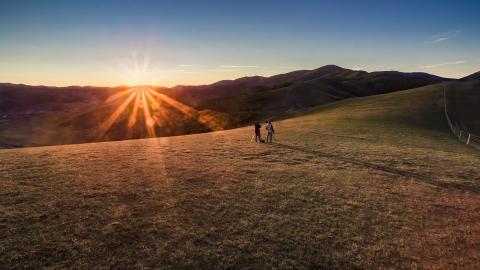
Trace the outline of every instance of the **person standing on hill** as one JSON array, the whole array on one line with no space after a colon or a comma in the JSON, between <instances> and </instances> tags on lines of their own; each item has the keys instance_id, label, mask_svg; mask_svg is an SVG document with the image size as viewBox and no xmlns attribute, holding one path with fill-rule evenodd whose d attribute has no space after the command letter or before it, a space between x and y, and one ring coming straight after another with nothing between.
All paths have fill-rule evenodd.
<instances>
[{"instance_id":1,"label":"person standing on hill","mask_svg":"<svg viewBox=\"0 0 480 270\"><path fill-rule=\"evenodd\" d=\"M261 142L261 136L260 132L261 126L259 122L256 122L255 127L255 142Z\"/></svg>"},{"instance_id":2,"label":"person standing on hill","mask_svg":"<svg viewBox=\"0 0 480 270\"><path fill-rule=\"evenodd\" d=\"M267 122L267 127L266 125L267 135L267 143L273 143L273 139L274 129L272 124L270 120L268 121Z\"/></svg>"}]
</instances>

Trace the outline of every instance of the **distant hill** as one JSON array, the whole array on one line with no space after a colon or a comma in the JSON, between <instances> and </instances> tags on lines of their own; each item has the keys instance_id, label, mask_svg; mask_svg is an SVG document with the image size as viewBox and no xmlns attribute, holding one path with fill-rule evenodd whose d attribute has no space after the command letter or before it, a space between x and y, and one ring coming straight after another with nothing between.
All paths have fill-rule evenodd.
<instances>
[{"instance_id":1,"label":"distant hill","mask_svg":"<svg viewBox=\"0 0 480 270\"><path fill-rule=\"evenodd\" d=\"M268 77L248 77L230 81L224 81L207 86L182 88L178 87L171 89L168 94L192 106L200 108L207 108L217 111L230 113L236 124L264 119L268 117L278 117L286 113L302 108L320 105L348 98L380 94L418 87L440 82L447 79L424 73L404 73L391 71L375 72L356 71L342 68L332 65L328 65L315 70L304 70Z\"/></svg>"},{"instance_id":2,"label":"distant hill","mask_svg":"<svg viewBox=\"0 0 480 270\"><path fill-rule=\"evenodd\" d=\"M142 102L136 105L138 113L132 116L135 107L133 99L121 112L116 112L128 95L113 102L109 101L109 97L128 92L130 88L125 86L113 88L99 87L56 87L0 84L0 142L9 145L49 145L148 137L152 135L159 136L166 136L198 133L231 128L270 118L278 119L284 117L297 110L324 104L348 98L375 95L423 86L449 80L426 73L405 73L392 71L370 72L351 70L332 65L327 65L314 70L300 70L268 77L257 76L221 81L209 85L164 87L150 87L159 95L153 96L156 108L150 112L155 123L149 132L146 117ZM105 132L99 132L101 125L114 114L118 114Z\"/></svg>"},{"instance_id":3,"label":"distant hill","mask_svg":"<svg viewBox=\"0 0 480 270\"><path fill-rule=\"evenodd\" d=\"M475 73L474 73L461 79L462 80L480 80L480 71Z\"/></svg>"},{"instance_id":4,"label":"distant hill","mask_svg":"<svg viewBox=\"0 0 480 270\"><path fill-rule=\"evenodd\" d=\"M0 83L0 113L24 112L41 111L55 111L67 109L73 106L78 106L92 104L106 100L111 95L118 91L124 90L124 87L109 88L105 87L93 87L89 86L83 87L77 86L63 87L33 86L18 84Z\"/></svg>"},{"instance_id":5,"label":"distant hill","mask_svg":"<svg viewBox=\"0 0 480 270\"><path fill-rule=\"evenodd\" d=\"M338 88L344 89L350 92L349 96L362 96L389 92L426 85L443 81L447 79L425 73L404 73L392 71L378 72L370 72L351 70L332 65L327 65L314 70L300 70L278 75L267 77L256 76L252 77L245 77L234 80L224 80L210 85L196 86L176 86L167 90L167 94L183 102L192 106L209 106L212 100L244 95L255 95L261 92L266 92L279 89L289 90L296 89L318 84L321 86L328 85ZM300 98L296 100L296 103L302 103L305 101ZM339 92L339 98L344 96ZM319 88L319 92L323 91Z\"/></svg>"}]
</instances>

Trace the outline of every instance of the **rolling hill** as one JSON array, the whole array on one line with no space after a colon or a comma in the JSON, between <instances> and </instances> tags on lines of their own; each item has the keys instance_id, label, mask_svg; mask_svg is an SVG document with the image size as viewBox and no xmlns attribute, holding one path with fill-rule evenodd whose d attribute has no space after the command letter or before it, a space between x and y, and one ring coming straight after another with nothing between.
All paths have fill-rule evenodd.
<instances>
[{"instance_id":1,"label":"rolling hill","mask_svg":"<svg viewBox=\"0 0 480 270\"><path fill-rule=\"evenodd\" d=\"M330 85L335 88L340 88L337 99L346 96L363 96L396 91L430 84L446 80L447 79L424 73L404 73L391 71L383 72L369 72L351 70L332 65L327 65L314 70L303 70L295 71L270 77L264 77L258 76L222 81L210 85L202 86L177 86L169 90L168 94L174 98L193 107L197 107L208 106L209 103L218 99L222 100L226 98L242 95L254 95L262 92L275 91L279 89L290 92L290 91L303 88L303 83L326 85ZM298 103L302 103L307 101L299 97L295 100L286 100L287 102ZM349 93L343 93L342 89Z\"/></svg>"},{"instance_id":2,"label":"rolling hill","mask_svg":"<svg viewBox=\"0 0 480 270\"><path fill-rule=\"evenodd\" d=\"M330 65L313 70L301 70L269 77L248 77L201 86L177 86L172 88L150 87L158 94L153 97L156 109L150 112L155 122L154 130L149 130L144 115L144 104L139 104L134 126L128 125L135 106L133 101L121 112L107 131L99 131L100 126L112 116L125 100L119 99L109 103L109 97L131 91L128 87L107 88L91 87L78 87L56 88L4 84L0 85L0 142L9 145L34 146L117 140L158 136L166 136L197 133L234 128L269 118L282 118L297 110L353 97L375 95L427 85L448 80L424 73L376 72L354 71Z\"/></svg>"},{"instance_id":3,"label":"rolling hill","mask_svg":"<svg viewBox=\"0 0 480 270\"><path fill-rule=\"evenodd\" d=\"M479 153L457 141L450 131L444 117L442 83L414 89L366 97L357 97L298 111L290 119L274 122L276 132L274 145L257 144L250 141L251 127L186 136L5 150L0 151L0 248L0 268L204 268L213 269L236 268L389 269L478 269L480 260L480 180ZM458 82L450 82L449 87L460 87Z\"/></svg>"},{"instance_id":4,"label":"rolling hill","mask_svg":"<svg viewBox=\"0 0 480 270\"><path fill-rule=\"evenodd\" d=\"M480 80L480 72L475 72L477 73L474 73L461 79L462 80Z\"/></svg>"}]
</instances>

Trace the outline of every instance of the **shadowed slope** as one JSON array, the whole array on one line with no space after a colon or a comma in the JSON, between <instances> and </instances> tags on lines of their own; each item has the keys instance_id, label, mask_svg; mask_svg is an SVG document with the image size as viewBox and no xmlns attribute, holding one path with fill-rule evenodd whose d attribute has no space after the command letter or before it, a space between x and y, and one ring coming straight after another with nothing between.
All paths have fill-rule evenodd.
<instances>
[{"instance_id":1,"label":"shadowed slope","mask_svg":"<svg viewBox=\"0 0 480 270\"><path fill-rule=\"evenodd\" d=\"M471 80L480 80L480 72L475 72L477 73L474 73L461 79L462 80L466 81Z\"/></svg>"},{"instance_id":2,"label":"shadowed slope","mask_svg":"<svg viewBox=\"0 0 480 270\"><path fill-rule=\"evenodd\" d=\"M454 83L446 84L446 88L448 92L449 106L449 112L451 119L465 130L472 133L480 136L480 105L480 80L472 80L462 83Z\"/></svg>"}]
</instances>

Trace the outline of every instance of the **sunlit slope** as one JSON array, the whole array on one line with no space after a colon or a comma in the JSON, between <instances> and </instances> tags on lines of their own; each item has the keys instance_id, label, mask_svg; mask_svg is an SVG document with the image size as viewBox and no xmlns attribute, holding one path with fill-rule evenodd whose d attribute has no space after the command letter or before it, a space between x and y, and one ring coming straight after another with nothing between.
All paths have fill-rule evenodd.
<instances>
[{"instance_id":1,"label":"sunlit slope","mask_svg":"<svg viewBox=\"0 0 480 270\"><path fill-rule=\"evenodd\" d=\"M443 116L441 85L341 102L318 108L298 117L273 123L277 132L274 145L251 143L253 131L250 127L226 131L175 137L5 150L0 151L0 268L203 268L207 269L248 268L376 269L381 268L410 269L478 269L480 260L480 174L479 153L456 141L449 131Z\"/></svg>"},{"instance_id":2,"label":"sunlit slope","mask_svg":"<svg viewBox=\"0 0 480 270\"><path fill-rule=\"evenodd\" d=\"M429 86L382 95L350 99L315 108L298 113L297 115L308 114L285 122L286 124L301 123L309 128L316 129L326 132L338 131L347 134L351 134L389 144L406 145L458 151L459 144L454 140L445 118L444 109L443 83ZM477 116L479 92L477 91L479 83L466 83L453 82L444 84L449 88L458 90L458 98L463 101L461 110L469 112L458 116L467 122L472 129L480 127L480 120Z\"/></svg>"}]
</instances>

